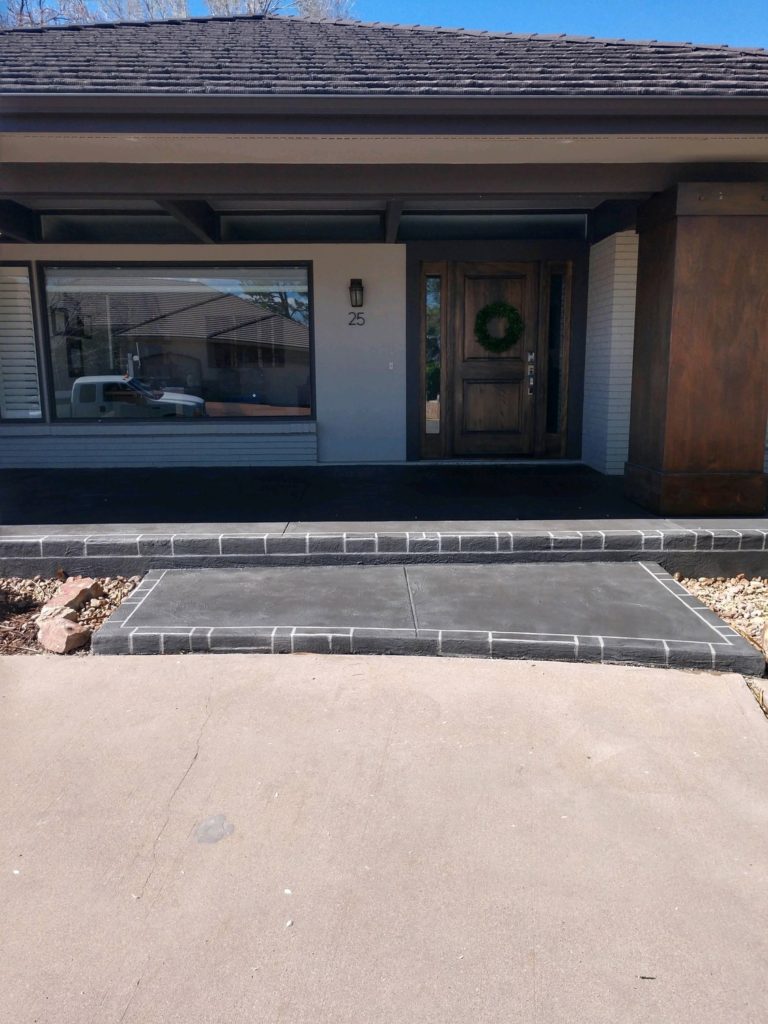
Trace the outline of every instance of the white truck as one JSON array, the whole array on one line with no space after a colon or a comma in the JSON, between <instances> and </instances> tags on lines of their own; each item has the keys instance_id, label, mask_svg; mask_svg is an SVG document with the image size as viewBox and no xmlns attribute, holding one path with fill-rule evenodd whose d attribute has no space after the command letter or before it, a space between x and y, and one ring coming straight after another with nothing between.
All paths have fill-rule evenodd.
<instances>
[{"instance_id":1,"label":"white truck","mask_svg":"<svg viewBox=\"0 0 768 1024\"><path fill-rule=\"evenodd\" d=\"M79 377L73 384L71 395L71 418L138 418L159 417L164 418L201 417L205 415L205 401L200 397L173 391L164 391L145 384L134 377L113 375Z\"/></svg>"}]
</instances>

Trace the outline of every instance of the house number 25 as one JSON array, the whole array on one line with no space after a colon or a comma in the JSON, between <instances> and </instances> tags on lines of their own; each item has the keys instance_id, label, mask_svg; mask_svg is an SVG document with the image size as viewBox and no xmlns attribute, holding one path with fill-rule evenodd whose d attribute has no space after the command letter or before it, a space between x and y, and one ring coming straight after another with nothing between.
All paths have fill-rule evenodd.
<instances>
[{"instance_id":1,"label":"house number 25","mask_svg":"<svg viewBox=\"0 0 768 1024\"><path fill-rule=\"evenodd\" d=\"M364 313L351 311L347 314L349 318L348 323L349 326L363 326L366 322Z\"/></svg>"}]
</instances>

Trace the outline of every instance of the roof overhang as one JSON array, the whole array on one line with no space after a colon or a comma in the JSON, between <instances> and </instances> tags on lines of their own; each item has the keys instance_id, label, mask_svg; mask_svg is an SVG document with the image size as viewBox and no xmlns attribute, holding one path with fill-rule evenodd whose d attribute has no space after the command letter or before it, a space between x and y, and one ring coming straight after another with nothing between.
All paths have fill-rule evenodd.
<instances>
[{"instance_id":1,"label":"roof overhang","mask_svg":"<svg viewBox=\"0 0 768 1024\"><path fill-rule=\"evenodd\" d=\"M299 221L328 240L404 240L410 232L434 230L435 210L457 230L489 216L517 231L515 218L540 230L581 231L588 218L590 236L628 226L639 201L680 181L768 181L768 98L651 97L271 96L25 94L0 98L0 232L22 242L99 241L106 222L118 242L139 237L156 241L232 242L287 236Z\"/></svg>"},{"instance_id":2,"label":"roof overhang","mask_svg":"<svg viewBox=\"0 0 768 1024\"><path fill-rule=\"evenodd\" d=\"M5 94L0 97L0 131L90 131L114 133L144 131L168 133L190 132L290 134L299 131L309 133L396 134L495 134L627 132L723 132L764 133L768 127L768 97L733 96L729 97L621 96L409 96L401 95L333 96L315 95L87 94L24 94Z\"/></svg>"},{"instance_id":3,"label":"roof overhang","mask_svg":"<svg viewBox=\"0 0 768 1024\"><path fill-rule=\"evenodd\" d=\"M631 132L626 129L620 133L587 133L579 132L510 134L402 133L279 132L209 134L194 130L172 133L152 131L110 132L90 130L70 131L0 132L0 151L6 164L25 163L29 165L58 163L114 165L154 164L214 166L229 163L245 167L271 165L420 165L424 167L466 163L469 157L474 165L564 165L653 163L739 163L768 162L768 129L761 134L750 132Z\"/></svg>"}]
</instances>

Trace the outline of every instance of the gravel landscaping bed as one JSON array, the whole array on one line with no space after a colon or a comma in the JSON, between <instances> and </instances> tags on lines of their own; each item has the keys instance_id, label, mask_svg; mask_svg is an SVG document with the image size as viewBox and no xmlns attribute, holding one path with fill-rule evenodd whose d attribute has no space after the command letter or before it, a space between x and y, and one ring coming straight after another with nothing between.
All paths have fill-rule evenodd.
<instances>
[{"instance_id":1,"label":"gravel landscaping bed","mask_svg":"<svg viewBox=\"0 0 768 1024\"><path fill-rule=\"evenodd\" d=\"M762 652L768 655L768 638L765 633L768 620L768 580L761 577L749 578L742 574L730 578L722 577L685 578L679 572L674 576L681 584ZM749 680L748 683L763 711L768 718L768 691L756 680Z\"/></svg>"},{"instance_id":2,"label":"gravel landscaping bed","mask_svg":"<svg viewBox=\"0 0 768 1024\"><path fill-rule=\"evenodd\" d=\"M765 626L768 621L768 579L757 577L751 579L742 574L730 578L716 577L685 578L678 572L674 578L761 651L766 652Z\"/></svg>"},{"instance_id":3,"label":"gravel landscaping bed","mask_svg":"<svg viewBox=\"0 0 768 1024\"><path fill-rule=\"evenodd\" d=\"M0 655L45 653L37 638L37 618L43 605L56 593L64 579L0 577ZM128 577L110 577L97 579L103 592L102 596L89 601L78 612L77 621L95 632L121 602L140 582L140 576ZM89 653L90 643L71 653L80 654Z\"/></svg>"}]
</instances>

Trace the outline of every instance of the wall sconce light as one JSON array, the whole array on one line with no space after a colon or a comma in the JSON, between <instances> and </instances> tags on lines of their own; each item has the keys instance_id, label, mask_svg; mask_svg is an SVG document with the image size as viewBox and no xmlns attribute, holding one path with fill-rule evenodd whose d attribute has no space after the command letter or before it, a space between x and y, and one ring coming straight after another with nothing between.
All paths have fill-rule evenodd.
<instances>
[{"instance_id":1,"label":"wall sconce light","mask_svg":"<svg viewBox=\"0 0 768 1024\"><path fill-rule=\"evenodd\" d=\"M358 308L363 306L364 302L364 287L361 279L351 279L349 286L350 303L353 308Z\"/></svg>"}]
</instances>

